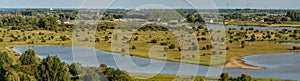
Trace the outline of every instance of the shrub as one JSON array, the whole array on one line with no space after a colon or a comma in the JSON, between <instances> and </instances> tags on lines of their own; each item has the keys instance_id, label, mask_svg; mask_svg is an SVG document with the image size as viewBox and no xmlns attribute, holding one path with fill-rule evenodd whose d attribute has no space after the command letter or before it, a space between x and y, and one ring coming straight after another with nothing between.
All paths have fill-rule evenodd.
<instances>
[{"instance_id":1,"label":"shrub","mask_svg":"<svg viewBox=\"0 0 300 81\"><path fill-rule=\"evenodd\" d=\"M220 79L218 80L223 81L229 81L230 75L229 77L229 73L225 72L220 75Z\"/></svg>"},{"instance_id":2,"label":"shrub","mask_svg":"<svg viewBox=\"0 0 300 81\"><path fill-rule=\"evenodd\" d=\"M152 41L151 39L151 43L155 43L153 44L157 43L157 40L153 39Z\"/></svg>"},{"instance_id":3,"label":"shrub","mask_svg":"<svg viewBox=\"0 0 300 81\"><path fill-rule=\"evenodd\" d=\"M0 42L4 42L5 41L1 38L0 37Z\"/></svg>"},{"instance_id":4,"label":"shrub","mask_svg":"<svg viewBox=\"0 0 300 81\"><path fill-rule=\"evenodd\" d=\"M70 75L69 70L66 66L68 65L66 63L61 61L58 56L48 56L42 60L41 64L39 64L36 68L36 70L34 74L35 78L39 81L45 81L43 80L54 81L68 81L72 78L70 78L71 74ZM56 76L53 76L54 75Z\"/></svg>"},{"instance_id":5,"label":"shrub","mask_svg":"<svg viewBox=\"0 0 300 81\"><path fill-rule=\"evenodd\" d=\"M136 49L136 45L135 47L133 44L132 49Z\"/></svg>"},{"instance_id":6,"label":"shrub","mask_svg":"<svg viewBox=\"0 0 300 81\"><path fill-rule=\"evenodd\" d=\"M12 60L13 61L8 55L8 53L4 52L0 52L0 66L2 66L5 64L9 64L7 65L12 64ZM0 67L0 68L1 68L2 67Z\"/></svg>"},{"instance_id":7,"label":"shrub","mask_svg":"<svg viewBox=\"0 0 300 81\"><path fill-rule=\"evenodd\" d=\"M174 43L173 45L172 43L169 47L169 49L174 49L175 47Z\"/></svg>"},{"instance_id":8,"label":"shrub","mask_svg":"<svg viewBox=\"0 0 300 81\"><path fill-rule=\"evenodd\" d=\"M227 46L226 49L227 50L231 49Z\"/></svg>"},{"instance_id":9,"label":"shrub","mask_svg":"<svg viewBox=\"0 0 300 81\"><path fill-rule=\"evenodd\" d=\"M300 48L300 46L293 46L293 48L291 49L295 50L299 50Z\"/></svg>"},{"instance_id":10,"label":"shrub","mask_svg":"<svg viewBox=\"0 0 300 81\"><path fill-rule=\"evenodd\" d=\"M26 65L35 64L36 62L36 54L34 50L32 49L30 49L26 51L22 53L22 54L19 60L20 60L22 65Z\"/></svg>"},{"instance_id":11,"label":"shrub","mask_svg":"<svg viewBox=\"0 0 300 81\"><path fill-rule=\"evenodd\" d=\"M251 34L251 38L250 41L255 41L256 40L256 36L253 34L252 36Z\"/></svg>"}]
</instances>

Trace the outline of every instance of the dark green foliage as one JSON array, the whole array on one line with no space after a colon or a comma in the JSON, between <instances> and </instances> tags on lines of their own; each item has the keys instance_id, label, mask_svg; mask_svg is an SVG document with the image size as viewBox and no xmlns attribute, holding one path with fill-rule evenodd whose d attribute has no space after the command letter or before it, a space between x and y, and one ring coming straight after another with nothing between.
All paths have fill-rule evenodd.
<instances>
[{"instance_id":1,"label":"dark green foliage","mask_svg":"<svg viewBox=\"0 0 300 81\"><path fill-rule=\"evenodd\" d=\"M250 76L246 74L242 74L241 76L237 78L238 80L239 81L251 81L251 76Z\"/></svg>"},{"instance_id":2,"label":"dark green foliage","mask_svg":"<svg viewBox=\"0 0 300 81\"><path fill-rule=\"evenodd\" d=\"M244 74L240 75L242 76L234 77L232 77L228 74L230 73L225 72L221 74L219 79L217 80L222 81L251 81L251 79L252 79L250 75Z\"/></svg>"},{"instance_id":3,"label":"dark green foliage","mask_svg":"<svg viewBox=\"0 0 300 81\"><path fill-rule=\"evenodd\" d=\"M4 67L4 66L8 66L8 65L12 64L12 60L8 55L6 52L0 52L0 81L4 81L8 78L7 75L7 71Z\"/></svg>"},{"instance_id":4,"label":"dark green foliage","mask_svg":"<svg viewBox=\"0 0 300 81\"><path fill-rule=\"evenodd\" d=\"M100 40L101 39L97 38L96 37L95 42L99 42Z\"/></svg>"},{"instance_id":5,"label":"dark green foliage","mask_svg":"<svg viewBox=\"0 0 300 81\"><path fill-rule=\"evenodd\" d=\"M27 74L21 74L20 77L20 81L36 81L36 79L34 77Z\"/></svg>"},{"instance_id":6,"label":"dark green foliage","mask_svg":"<svg viewBox=\"0 0 300 81\"><path fill-rule=\"evenodd\" d=\"M12 63L12 59L10 58L6 52L0 52L0 66L6 65L10 65Z\"/></svg>"},{"instance_id":7,"label":"dark green foliage","mask_svg":"<svg viewBox=\"0 0 300 81\"><path fill-rule=\"evenodd\" d=\"M169 47L169 49L174 49L175 47L174 43L173 45L172 43Z\"/></svg>"},{"instance_id":8,"label":"dark green foliage","mask_svg":"<svg viewBox=\"0 0 300 81\"><path fill-rule=\"evenodd\" d=\"M72 63L69 68L69 71L73 76L78 75L77 69L75 69L79 67L77 66L80 64Z\"/></svg>"},{"instance_id":9,"label":"dark green foliage","mask_svg":"<svg viewBox=\"0 0 300 81\"><path fill-rule=\"evenodd\" d=\"M136 45L135 47L133 44L132 49L136 49Z\"/></svg>"},{"instance_id":10,"label":"dark green foliage","mask_svg":"<svg viewBox=\"0 0 300 81\"><path fill-rule=\"evenodd\" d=\"M220 77L219 81L229 81L229 79L230 77L228 72L225 72L221 74Z\"/></svg>"},{"instance_id":11,"label":"dark green foliage","mask_svg":"<svg viewBox=\"0 0 300 81\"><path fill-rule=\"evenodd\" d=\"M253 34L252 33L250 41L255 41L256 40L256 36Z\"/></svg>"},{"instance_id":12,"label":"dark green foliage","mask_svg":"<svg viewBox=\"0 0 300 81\"><path fill-rule=\"evenodd\" d=\"M163 26L150 25L146 25L138 29L138 31L145 31L149 30L156 31L168 31L168 28L167 28Z\"/></svg>"},{"instance_id":13,"label":"dark green foliage","mask_svg":"<svg viewBox=\"0 0 300 81\"><path fill-rule=\"evenodd\" d=\"M126 81L130 80L130 77L124 72L118 69L116 70L113 68L105 68L107 69L103 72L106 77L109 81Z\"/></svg>"},{"instance_id":14,"label":"dark green foliage","mask_svg":"<svg viewBox=\"0 0 300 81\"><path fill-rule=\"evenodd\" d=\"M241 41L241 44L245 44L245 41Z\"/></svg>"},{"instance_id":15,"label":"dark green foliage","mask_svg":"<svg viewBox=\"0 0 300 81\"><path fill-rule=\"evenodd\" d=\"M4 39L0 38L0 42L4 42Z\"/></svg>"},{"instance_id":16,"label":"dark green foliage","mask_svg":"<svg viewBox=\"0 0 300 81\"><path fill-rule=\"evenodd\" d=\"M64 36L60 36L61 40L64 41L69 40L69 39L65 34Z\"/></svg>"},{"instance_id":17,"label":"dark green foliage","mask_svg":"<svg viewBox=\"0 0 300 81\"><path fill-rule=\"evenodd\" d=\"M137 41L138 39L138 37L135 37L134 40Z\"/></svg>"},{"instance_id":18,"label":"dark green foliage","mask_svg":"<svg viewBox=\"0 0 300 81\"><path fill-rule=\"evenodd\" d=\"M300 50L300 46L293 46L293 48L291 49L296 50Z\"/></svg>"},{"instance_id":19,"label":"dark green foliage","mask_svg":"<svg viewBox=\"0 0 300 81\"><path fill-rule=\"evenodd\" d=\"M107 65L103 64L101 64L100 67L100 71L102 72L106 70L107 69Z\"/></svg>"},{"instance_id":20,"label":"dark green foliage","mask_svg":"<svg viewBox=\"0 0 300 81\"><path fill-rule=\"evenodd\" d=\"M157 43L157 40L153 39L152 41L151 39L151 43L153 43L153 44Z\"/></svg>"},{"instance_id":21,"label":"dark green foliage","mask_svg":"<svg viewBox=\"0 0 300 81\"><path fill-rule=\"evenodd\" d=\"M3 66L0 66L0 76L1 74L0 79L2 81L4 81L5 76L4 78L4 76L6 72L7 71L5 71Z\"/></svg>"},{"instance_id":22,"label":"dark green foliage","mask_svg":"<svg viewBox=\"0 0 300 81\"><path fill-rule=\"evenodd\" d=\"M199 14L195 14L197 15L188 15L187 18L187 22L192 23L204 23L205 22L201 15Z\"/></svg>"},{"instance_id":23,"label":"dark green foliage","mask_svg":"<svg viewBox=\"0 0 300 81\"><path fill-rule=\"evenodd\" d=\"M289 11L287 14L287 16L291 18L293 22L294 21L300 21L300 11L299 11L291 10L293 11Z\"/></svg>"},{"instance_id":24,"label":"dark green foliage","mask_svg":"<svg viewBox=\"0 0 300 81\"><path fill-rule=\"evenodd\" d=\"M36 62L36 54L34 50L32 49L30 49L24 52L23 53L20 58L19 61L20 59L21 65L26 65L35 64Z\"/></svg>"},{"instance_id":25,"label":"dark green foliage","mask_svg":"<svg viewBox=\"0 0 300 81\"><path fill-rule=\"evenodd\" d=\"M231 49L227 46L226 49L227 50Z\"/></svg>"},{"instance_id":26,"label":"dark green foliage","mask_svg":"<svg viewBox=\"0 0 300 81\"><path fill-rule=\"evenodd\" d=\"M47 56L46 58L42 60L41 64L39 64L34 74L36 79L39 81L66 81L70 80L70 76L71 76L69 72L69 69L65 66L67 66L67 64L63 62L61 62L58 56Z\"/></svg>"}]
</instances>

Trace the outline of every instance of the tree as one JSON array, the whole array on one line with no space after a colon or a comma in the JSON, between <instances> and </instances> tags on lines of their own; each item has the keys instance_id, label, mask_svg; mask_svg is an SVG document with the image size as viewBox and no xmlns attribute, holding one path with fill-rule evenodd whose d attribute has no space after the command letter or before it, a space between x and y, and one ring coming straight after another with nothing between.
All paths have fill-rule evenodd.
<instances>
[{"instance_id":1,"label":"tree","mask_svg":"<svg viewBox=\"0 0 300 81\"><path fill-rule=\"evenodd\" d=\"M157 40L153 39L152 41L151 39L151 43L153 43L153 44L157 43Z\"/></svg>"},{"instance_id":2,"label":"tree","mask_svg":"<svg viewBox=\"0 0 300 81\"><path fill-rule=\"evenodd\" d=\"M291 49L295 50L300 49L300 46L293 46L293 48Z\"/></svg>"},{"instance_id":3,"label":"tree","mask_svg":"<svg viewBox=\"0 0 300 81\"><path fill-rule=\"evenodd\" d=\"M245 41L241 41L241 44L245 44Z\"/></svg>"},{"instance_id":4,"label":"tree","mask_svg":"<svg viewBox=\"0 0 300 81\"><path fill-rule=\"evenodd\" d=\"M22 53L22 54L19 60L20 60L21 64L22 65L26 65L35 64L36 62L36 54L34 50L32 49L30 49L26 51Z\"/></svg>"},{"instance_id":5,"label":"tree","mask_svg":"<svg viewBox=\"0 0 300 81\"><path fill-rule=\"evenodd\" d=\"M253 34L252 33L250 41L255 41L256 40L256 36Z\"/></svg>"},{"instance_id":6,"label":"tree","mask_svg":"<svg viewBox=\"0 0 300 81\"><path fill-rule=\"evenodd\" d=\"M226 48L226 50L229 50L230 49L227 45Z\"/></svg>"},{"instance_id":7,"label":"tree","mask_svg":"<svg viewBox=\"0 0 300 81\"><path fill-rule=\"evenodd\" d=\"M300 11L292 10L287 12L287 17L290 17L292 21L300 21Z\"/></svg>"},{"instance_id":8,"label":"tree","mask_svg":"<svg viewBox=\"0 0 300 81\"><path fill-rule=\"evenodd\" d=\"M194 15L190 15L187 17L187 21L190 23L194 23L196 20L195 16Z\"/></svg>"},{"instance_id":9,"label":"tree","mask_svg":"<svg viewBox=\"0 0 300 81\"><path fill-rule=\"evenodd\" d=\"M136 45L135 47L133 44L132 49L136 49Z\"/></svg>"},{"instance_id":10,"label":"tree","mask_svg":"<svg viewBox=\"0 0 300 81\"><path fill-rule=\"evenodd\" d=\"M36 81L36 79L34 77L27 74L21 74L20 77L20 81Z\"/></svg>"},{"instance_id":11,"label":"tree","mask_svg":"<svg viewBox=\"0 0 300 81\"><path fill-rule=\"evenodd\" d=\"M70 74L68 69L66 65L67 65L66 63L62 62L61 61L58 56L48 56L42 60L41 64L38 65L34 74L35 78L39 81L66 81L70 80Z\"/></svg>"},{"instance_id":12,"label":"tree","mask_svg":"<svg viewBox=\"0 0 300 81\"><path fill-rule=\"evenodd\" d=\"M0 66L7 65L8 65L12 64L12 60L8 55L6 52L0 52Z\"/></svg>"},{"instance_id":13,"label":"tree","mask_svg":"<svg viewBox=\"0 0 300 81\"><path fill-rule=\"evenodd\" d=\"M130 77L124 72L118 69L116 70L113 68L105 68L107 69L103 72L106 77L109 81L129 81L130 79Z\"/></svg>"},{"instance_id":14,"label":"tree","mask_svg":"<svg viewBox=\"0 0 300 81\"><path fill-rule=\"evenodd\" d=\"M246 74L242 74L239 78L238 76L238 80L241 81L251 81L251 76L250 76Z\"/></svg>"},{"instance_id":15,"label":"tree","mask_svg":"<svg viewBox=\"0 0 300 81\"><path fill-rule=\"evenodd\" d=\"M5 81L5 78L7 78L6 75L7 72L4 68L4 66L11 65L12 64L12 60L8 55L6 52L0 52L0 81Z\"/></svg>"},{"instance_id":16,"label":"tree","mask_svg":"<svg viewBox=\"0 0 300 81\"><path fill-rule=\"evenodd\" d=\"M229 79L230 77L228 72L225 72L221 74L220 77L219 81L229 81Z\"/></svg>"},{"instance_id":17,"label":"tree","mask_svg":"<svg viewBox=\"0 0 300 81\"><path fill-rule=\"evenodd\" d=\"M99 68L100 68L100 72L101 70L102 72L106 70L107 69L107 65L105 64L101 64Z\"/></svg>"},{"instance_id":18,"label":"tree","mask_svg":"<svg viewBox=\"0 0 300 81\"><path fill-rule=\"evenodd\" d=\"M80 64L73 63L70 65L69 72L74 76L78 75L77 69L75 69L79 67L77 66Z\"/></svg>"},{"instance_id":19,"label":"tree","mask_svg":"<svg viewBox=\"0 0 300 81\"><path fill-rule=\"evenodd\" d=\"M172 43L169 47L169 49L174 49L175 47L174 43L173 45Z\"/></svg>"},{"instance_id":20,"label":"tree","mask_svg":"<svg viewBox=\"0 0 300 81\"><path fill-rule=\"evenodd\" d=\"M0 42L4 42L4 39L0 38Z\"/></svg>"}]
</instances>

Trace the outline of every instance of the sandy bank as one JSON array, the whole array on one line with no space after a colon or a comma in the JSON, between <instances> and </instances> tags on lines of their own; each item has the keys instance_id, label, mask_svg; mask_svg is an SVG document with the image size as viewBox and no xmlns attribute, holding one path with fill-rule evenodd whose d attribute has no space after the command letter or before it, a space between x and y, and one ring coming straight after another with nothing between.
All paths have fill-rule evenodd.
<instances>
[{"instance_id":1,"label":"sandy bank","mask_svg":"<svg viewBox=\"0 0 300 81\"><path fill-rule=\"evenodd\" d=\"M224 65L224 68L236 68L249 69L260 70L265 69L265 68L257 66L250 65L245 63L245 62L242 57L234 57L232 58L231 58L229 62Z\"/></svg>"}]
</instances>

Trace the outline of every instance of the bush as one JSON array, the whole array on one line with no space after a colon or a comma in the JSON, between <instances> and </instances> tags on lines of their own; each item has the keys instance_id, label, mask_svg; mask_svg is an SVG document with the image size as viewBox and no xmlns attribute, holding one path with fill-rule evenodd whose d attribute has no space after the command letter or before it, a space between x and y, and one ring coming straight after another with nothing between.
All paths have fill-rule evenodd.
<instances>
[{"instance_id":1,"label":"bush","mask_svg":"<svg viewBox=\"0 0 300 81\"><path fill-rule=\"evenodd\" d=\"M241 45L241 48L245 48L245 45Z\"/></svg>"},{"instance_id":2,"label":"bush","mask_svg":"<svg viewBox=\"0 0 300 81\"><path fill-rule=\"evenodd\" d=\"M6 52L0 52L0 66L4 66L2 65L6 64L10 65L11 64L13 60L10 58Z\"/></svg>"},{"instance_id":3,"label":"bush","mask_svg":"<svg viewBox=\"0 0 300 81\"><path fill-rule=\"evenodd\" d=\"M61 62L61 61L58 56L47 56L47 57L43 59L43 60L36 68L36 70L34 74L35 78L39 81L68 81L71 79L71 73L70 75L69 70L66 66L68 65L64 62ZM53 76L54 75L56 76Z\"/></svg>"},{"instance_id":4,"label":"bush","mask_svg":"<svg viewBox=\"0 0 300 81\"><path fill-rule=\"evenodd\" d=\"M4 42L4 39L0 38L0 42Z\"/></svg>"},{"instance_id":5,"label":"bush","mask_svg":"<svg viewBox=\"0 0 300 81\"><path fill-rule=\"evenodd\" d=\"M174 49L175 47L174 43L173 45L172 43L169 47L169 49Z\"/></svg>"},{"instance_id":6,"label":"bush","mask_svg":"<svg viewBox=\"0 0 300 81\"><path fill-rule=\"evenodd\" d=\"M152 41L151 39L151 43L153 43L153 44L157 43L157 40L153 39Z\"/></svg>"},{"instance_id":7,"label":"bush","mask_svg":"<svg viewBox=\"0 0 300 81\"><path fill-rule=\"evenodd\" d=\"M136 45L135 47L133 44L132 49L136 49Z\"/></svg>"},{"instance_id":8,"label":"bush","mask_svg":"<svg viewBox=\"0 0 300 81\"><path fill-rule=\"evenodd\" d=\"M255 41L256 40L256 36L253 34L252 36L251 34L251 38L250 41Z\"/></svg>"},{"instance_id":9,"label":"bush","mask_svg":"<svg viewBox=\"0 0 300 81\"><path fill-rule=\"evenodd\" d=\"M300 46L293 46L293 48L291 49L296 50L300 50Z\"/></svg>"},{"instance_id":10,"label":"bush","mask_svg":"<svg viewBox=\"0 0 300 81\"><path fill-rule=\"evenodd\" d=\"M35 64L36 62L36 54L34 50L32 49L30 49L26 51L22 53L22 54L19 60L21 61L21 65L26 65Z\"/></svg>"},{"instance_id":11,"label":"bush","mask_svg":"<svg viewBox=\"0 0 300 81\"><path fill-rule=\"evenodd\" d=\"M227 50L231 49L227 46L226 49Z\"/></svg>"},{"instance_id":12,"label":"bush","mask_svg":"<svg viewBox=\"0 0 300 81\"><path fill-rule=\"evenodd\" d=\"M220 75L220 79L218 80L223 81L229 81L230 75L229 77L229 73L225 72Z\"/></svg>"}]
</instances>

